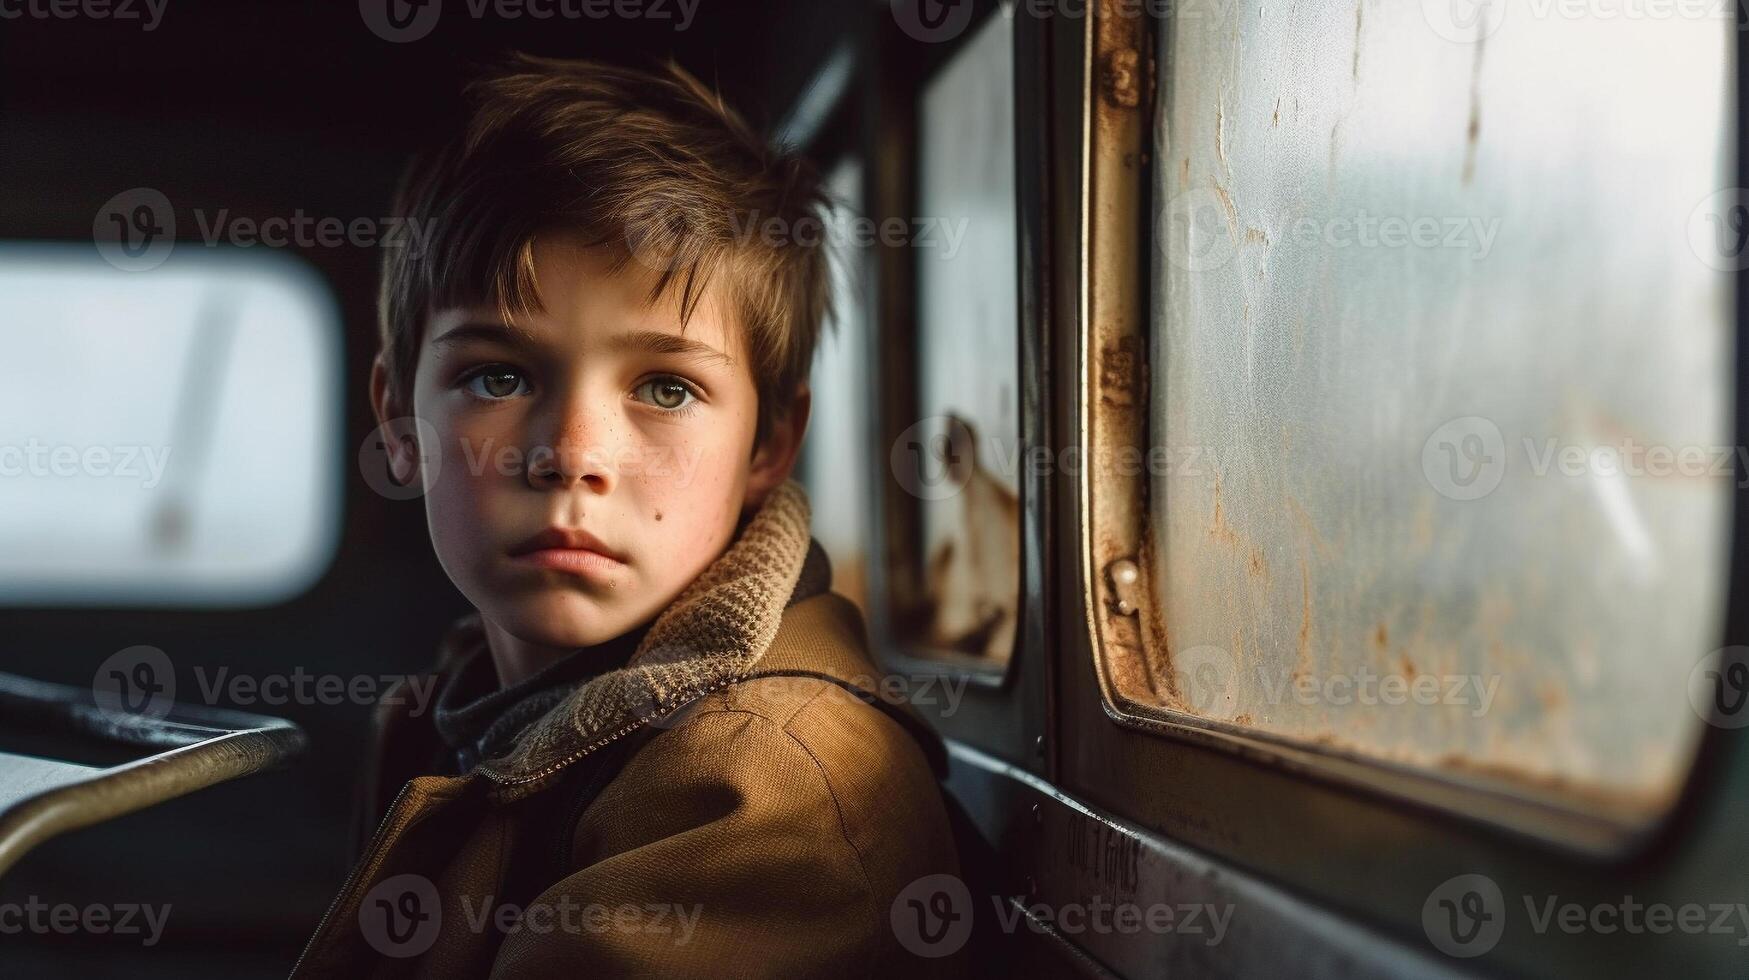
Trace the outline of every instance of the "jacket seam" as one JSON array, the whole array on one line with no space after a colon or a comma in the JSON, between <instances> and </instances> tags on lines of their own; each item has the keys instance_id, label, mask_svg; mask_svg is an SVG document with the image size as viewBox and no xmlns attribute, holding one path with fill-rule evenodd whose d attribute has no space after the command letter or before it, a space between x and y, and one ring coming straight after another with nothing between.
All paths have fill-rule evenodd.
<instances>
[{"instance_id":1,"label":"jacket seam","mask_svg":"<svg viewBox=\"0 0 1749 980\"><path fill-rule=\"evenodd\" d=\"M881 920L874 899L874 886L868 870L866 859L850 834L842 805L825 766L804 740L790 730L790 724L827 691L827 687L823 686L796 709L782 727L781 731L804 752L816 767L831 799L843 839L857 859L858 869L862 876L870 916L872 920L871 935L874 939L874 948L870 951L877 960L881 951Z\"/></svg>"},{"instance_id":2,"label":"jacket seam","mask_svg":"<svg viewBox=\"0 0 1749 980\"><path fill-rule=\"evenodd\" d=\"M872 920L871 936L875 939L871 951L871 970L873 960L878 958L884 945L880 939L882 926L878 909L875 905L875 891L865 858L850 834L842 805L826 768L819 758L804 741L789 729L789 724L830 688L823 682L822 688L811 695L788 716L788 720L782 724L762 713L745 708L722 706L700 712L700 716L707 714L739 714L758 719L781 734L803 752L815 767L831 801L842 839L856 860L857 869L862 880L866 906Z\"/></svg>"}]
</instances>

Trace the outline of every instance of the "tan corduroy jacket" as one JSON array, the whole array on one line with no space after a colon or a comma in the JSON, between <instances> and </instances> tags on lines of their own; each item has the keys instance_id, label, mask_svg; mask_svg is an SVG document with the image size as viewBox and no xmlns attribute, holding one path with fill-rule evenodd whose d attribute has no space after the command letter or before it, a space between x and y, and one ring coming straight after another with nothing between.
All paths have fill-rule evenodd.
<instances>
[{"instance_id":1,"label":"tan corduroy jacket","mask_svg":"<svg viewBox=\"0 0 1749 980\"><path fill-rule=\"evenodd\" d=\"M956 958L920 958L903 939L901 891L926 876L958 873L955 849L938 784L941 744L905 705L884 703L855 606L829 591L784 608L800 574L809 539L807 498L793 482L776 491L728 550L655 621L627 667L592 679L528 728L509 752L458 777L416 775L402 788L295 968L294 977L850 977L959 975ZM393 782L408 759L430 758L430 721L407 719L390 697L379 711L379 782Z\"/></svg>"}]
</instances>

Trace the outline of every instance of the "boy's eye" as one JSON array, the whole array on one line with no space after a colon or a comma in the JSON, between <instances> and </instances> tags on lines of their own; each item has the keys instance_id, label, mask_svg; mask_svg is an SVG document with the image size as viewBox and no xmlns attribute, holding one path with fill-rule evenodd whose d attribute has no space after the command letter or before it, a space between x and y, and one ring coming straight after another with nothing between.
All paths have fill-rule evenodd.
<instances>
[{"instance_id":1,"label":"boy's eye","mask_svg":"<svg viewBox=\"0 0 1749 980\"><path fill-rule=\"evenodd\" d=\"M490 400L501 400L527 392L527 382L519 372L509 368L493 367L475 374L466 382L469 392L479 397Z\"/></svg>"},{"instance_id":2,"label":"boy's eye","mask_svg":"<svg viewBox=\"0 0 1749 980\"><path fill-rule=\"evenodd\" d=\"M677 378L671 377L658 377L645 382L634 391L634 396L640 400L659 408L671 411L680 409L696 397L689 385Z\"/></svg>"}]
</instances>

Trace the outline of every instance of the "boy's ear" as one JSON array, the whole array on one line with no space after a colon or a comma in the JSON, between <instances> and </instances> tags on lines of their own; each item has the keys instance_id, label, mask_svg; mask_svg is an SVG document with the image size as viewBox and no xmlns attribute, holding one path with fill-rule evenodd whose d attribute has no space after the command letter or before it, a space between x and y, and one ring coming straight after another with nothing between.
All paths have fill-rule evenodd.
<instances>
[{"instance_id":1,"label":"boy's ear","mask_svg":"<svg viewBox=\"0 0 1749 980\"><path fill-rule=\"evenodd\" d=\"M811 409L811 392L806 384L799 385L786 410L772 418L766 437L755 449L749 473L744 512L750 512L762 505L769 494L789 479L799 455Z\"/></svg>"},{"instance_id":2,"label":"boy's ear","mask_svg":"<svg viewBox=\"0 0 1749 980\"><path fill-rule=\"evenodd\" d=\"M405 416L405 408L399 404L390 388L388 371L384 353L379 352L373 362L370 381L371 402L378 426L378 434L389 465L390 475L396 483L404 486L412 483L418 476L417 469L420 453L414 429Z\"/></svg>"}]
</instances>

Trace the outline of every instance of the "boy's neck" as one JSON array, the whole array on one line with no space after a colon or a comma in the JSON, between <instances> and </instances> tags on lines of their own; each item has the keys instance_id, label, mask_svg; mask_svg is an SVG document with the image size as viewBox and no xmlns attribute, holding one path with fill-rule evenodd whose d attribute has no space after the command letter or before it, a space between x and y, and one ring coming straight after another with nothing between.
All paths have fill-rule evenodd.
<instances>
[{"instance_id":1,"label":"boy's neck","mask_svg":"<svg viewBox=\"0 0 1749 980\"><path fill-rule=\"evenodd\" d=\"M591 672L602 672L624 666L623 662L607 662L608 659L623 661L624 655L611 640L594 647L556 647L528 642L513 635L488 619L482 617L483 630L500 688L512 687L534 676L555 663L575 655L588 656L591 651L602 650L603 663L594 666Z\"/></svg>"}]
</instances>

